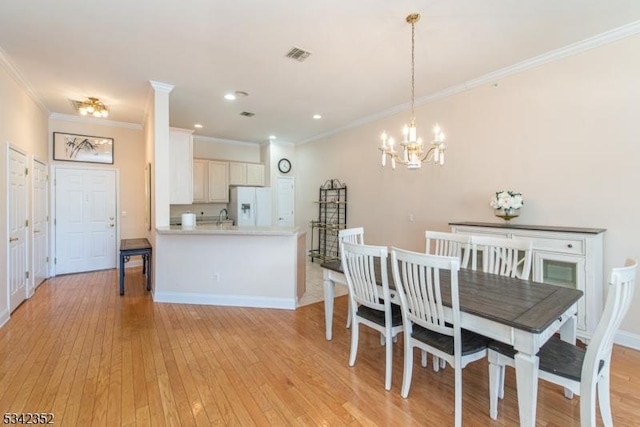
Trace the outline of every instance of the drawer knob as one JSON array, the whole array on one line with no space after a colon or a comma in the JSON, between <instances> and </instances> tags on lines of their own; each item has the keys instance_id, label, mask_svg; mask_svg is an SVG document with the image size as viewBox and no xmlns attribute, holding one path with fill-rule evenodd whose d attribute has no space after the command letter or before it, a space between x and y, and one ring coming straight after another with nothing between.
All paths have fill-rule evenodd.
<instances>
[{"instance_id":1,"label":"drawer knob","mask_svg":"<svg viewBox=\"0 0 640 427\"><path fill-rule=\"evenodd\" d=\"M569 248L573 248L573 244L568 244L567 247Z\"/></svg>"}]
</instances>

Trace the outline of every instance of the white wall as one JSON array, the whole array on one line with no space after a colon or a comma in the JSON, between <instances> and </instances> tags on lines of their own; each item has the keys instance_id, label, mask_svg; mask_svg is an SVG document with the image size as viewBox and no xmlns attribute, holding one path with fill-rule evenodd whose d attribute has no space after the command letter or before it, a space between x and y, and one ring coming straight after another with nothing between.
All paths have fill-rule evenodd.
<instances>
[{"instance_id":1,"label":"white wall","mask_svg":"<svg viewBox=\"0 0 640 427\"><path fill-rule=\"evenodd\" d=\"M0 56L0 208L0 241L8 242L8 222L7 165L7 149L9 145L16 147L27 154L27 160L30 165L32 156L46 163L48 157L47 130L47 114L29 94L25 89L24 85L6 62L4 56ZM7 245L3 243L0 248L0 326L8 320L8 286ZM29 223L34 223L31 216L30 189L27 198L29 202L28 211ZM31 173L27 178L27 188L31 188ZM30 252L27 256L29 262L32 258ZM32 270L29 263L27 267Z\"/></svg>"},{"instance_id":2,"label":"white wall","mask_svg":"<svg viewBox=\"0 0 640 427\"><path fill-rule=\"evenodd\" d=\"M51 164L73 167L118 169L119 173L119 208L118 223L121 238L135 238L146 237L144 187L145 147L142 126L113 122L99 122L92 120L83 120L75 116L63 116L57 115L49 120L49 143L52 147L53 132L66 132L94 136L114 138L114 164L110 165L62 161L53 161L51 156L50 160Z\"/></svg>"},{"instance_id":3,"label":"white wall","mask_svg":"<svg viewBox=\"0 0 640 427\"><path fill-rule=\"evenodd\" d=\"M365 226L365 240L370 243L392 245L418 250L422 250L424 229L447 230L449 221L497 221L488 205L491 195L497 190L514 189L523 193L526 202L521 214L513 223L606 228L604 270L622 265L626 256L640 260L640 224L635 213L640 212L639 182L640 136L640 36L634 36L602 47L535 68L499 81L497 87L486 85L416 108L416 117L419 134L428 140L433 125L438 122L447 134L447 164L443 168L426 165L417 171L382 169L380 165L379 136L383 130L399 135L409 113L393 116L326 138L296 147L296 162L298 167L296 221L304 232L317 213L313 201L320 185L330 178L337 178L348 184L348 226ZM640 292L636 292L634 303L621 328L624 332L640 337Z\"/></svg>"}]
</instances>

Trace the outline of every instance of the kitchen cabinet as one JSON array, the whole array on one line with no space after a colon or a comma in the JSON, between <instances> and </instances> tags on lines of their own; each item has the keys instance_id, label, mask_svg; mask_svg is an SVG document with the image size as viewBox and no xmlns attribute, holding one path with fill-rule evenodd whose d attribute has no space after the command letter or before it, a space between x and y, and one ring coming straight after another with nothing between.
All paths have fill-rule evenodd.
<instances>
[{"instance_id":1,"label":"kitchen cabinet","mask_svg":"<svg viewBox=\"0 0 640 427\"><path fill-rule=\"evenodd\" d=\"M581 340L588 341L593 334L602 314L605 297L603 263L603 237L606 230L592 228L557 227L466 222L449 223L452 233L486 235L516 239L527 239L533 242L532 280L541 282L578 289L585 293L578 303L577 318L577 335Z\"/></svg>"},{"instance_id":2,"label":"kitchen cabinet","mask_svg":"<svg viewBox=\"0 0 640 427\"><path fill-rule=\"evenodd\" d=\"M174 128L170 128L169 151L169 177L170 187L169 191L170 197L170 204L191 204L193 201L193 174L192 170L193 154L193 143L192 130Z\"/></svg>"},{"instance_id":3,"label":"kitchen cabinet","mask_svg":"<svg viewBox=\"0 0 640 427\"><path fill-rule=\"evenodd\" d=\"M228 162L208 160L206 159L193 159L193 184L192 188L193 198L193 203L228 203L229 199L228 168Z\"/></svg>"},{"instance_id":4,"label":"kitchen cabinet","mask_svg":"<svg viewBox=\"0 0 640 427\"><path fill-rule=\"evenodd\" d=\"M213 203L229 203L229 177L228 172L229 164L228 162L214 161L208 161L208 202Z\"/></svg>"},{"instance_id":5,"label":"kitchen cabinet","mask_svg":"<svg viewBox=\"0 0 640 427\"><path fill-rule=\"evenodd\" d=\"M264 174L265 170L263 164L250 163L230 162L229 165L229 185L234 186L264 186Z\"/></svg>"}]
</instances>

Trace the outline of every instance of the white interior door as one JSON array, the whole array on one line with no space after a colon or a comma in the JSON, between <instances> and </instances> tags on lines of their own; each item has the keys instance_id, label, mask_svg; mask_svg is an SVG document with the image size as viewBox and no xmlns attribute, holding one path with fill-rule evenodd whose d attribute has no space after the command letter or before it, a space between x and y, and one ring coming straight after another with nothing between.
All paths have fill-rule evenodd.
<instances>
[{"instance_id":1,"label":"white interior door","mask_svg":"<svg viewBox=\"0 0 640 427\"><path fill-rule=\"evenodd\" d=\"M26 172L27 160L25 155L9 148L9 211L9 269L8 273L9 279L9 292L10 312L14 311L26 298L27 270L27 199Z\"/></svg>"},{"instance_id":2,"label":"white interior door","mask_svg":"<svg viewBox=\"0 0 640 427\"><path fill-rule=\"evenodd\" d=\"M32 242L33 254L32 266L33 274L32 290L34 289L48 277L48 237L49 233L48 226L48 178L47 165L34 159L32 163L32 223L31 227L33 238Z\"/></svg>"},{"instance_id":3,"label":"white interior door","mask_svg":"<svg viewBox=\"0 0 640 427\"><path fill-rule=\"evenodd\" d=\"M294 227L294 181L293 177L277 177L277 204L278 226L287 227Z\"/></svg>"},{"instance_id":4,"label":"white interior door","mask_svg":"<svg viewBox=\"0 0 640 427\"><path fill-rule=\"evenodd\" d=\"M56 274L62 274L115 268L116 264L116 178L115 170L95 169L78 169L56 168L55 189L56 204L55 220Z\"/></svg>"}]
</instances>

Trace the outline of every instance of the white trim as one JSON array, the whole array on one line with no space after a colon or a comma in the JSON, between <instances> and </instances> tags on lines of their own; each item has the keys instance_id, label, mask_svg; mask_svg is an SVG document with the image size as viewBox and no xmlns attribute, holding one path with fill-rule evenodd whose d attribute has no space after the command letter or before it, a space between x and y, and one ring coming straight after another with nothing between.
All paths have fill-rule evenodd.
<instances>
[{"instance_id":1,"label":"white trim","mask_svg":"<svg viewBox=\"0 0 640 427\"><path fill-rule=\"evenodd\" d=\"M8 309L7 310L6 308L1 311L0 312L0 328L4 326L10 319L10 315Z\"/></svg>"},{"instance_id":2,"label":"white trim","mask_svg":"<svg viewBox=\"0 0 640 427\"><path fill-rule=\"evenodd\" d=\"M640 34L640 21L636 21L626 25L551 51L492 72L445 89L416 99L415 106L425 105L486 84L493 83L508 76L520 73L547 63L556 61L635 35ZM300 145L320 139L388 117L406 111L410 108L410 103L405 103L375 114L362 118L344 126L312 137L299 142Z\"/></svg>"},{"instance_id":3,"label":"white trim","mask_svg":"<svg viewBox=\"0 0 640 427\"><path fill-rule=\"evenodd\" d=\"M143 128L141 124L126 122L115 121L92 117L88 117L72 115L57 113L52 113L48 116L50 120L56 120L89 124L93 124L114 127L124 128L136 130L142 130Z\"/></svg>"},{"instance_id":4,"label":"white trim","mask_svg":"<svg viewBox=\"0 0 640 427\"><path fill-rule=\"evenodd\" d=\"M0 47L0 64L14 80L19 85L23 86L26 91L32 99L46 115L50 114L50 110L45 105L30 82L25 78L13 64L4 50Z\"/></svg>"},{"instance_id":5,"label":"white trim","mask_svg":"<svg viewBox=\"0 0 640 427\"><path fill-rule=\"evenodd\" d=\"M635 350L640 350L640 335L624 331L618 331L615 335L614 342L619 345L634 349Z\"/></svg>"},{"instance_id":6,"label":"white trim","mask_svg":"<svg viewBox=\"0 0 640 427\"><path fill-rule=\"evenodd\" d=\"M162 292L154 292L153 298L155 303L174 303L183 304L212 305L242 307L283 309L296 310L296 305L295 298L273 298L244 296L224 295L199 294L195 293Z\"/></svg>"},{"instance_id":7,"label":"white trim","mask_svg":"<svg viewBox=\"0 0 640 427\"><path fill-rule=\"evenodd\" d=\"M239 145L255 147L257 143L242 141L225 139L221 138L204 136L194 135L194 141L207 142L217 143L221 143L233 145Z\"/></svg>"},{"instance_id":8,"label":"white trim","mask_svg":"<svg viewBox=\"0 0 640 427\"><path fill-rule=\"evenodd\" d=\"M159 92L170 93L173 89L175 86L170 84L149 80L150 85L151 85L155 92Z\"/></svg>"}]
</instances>

